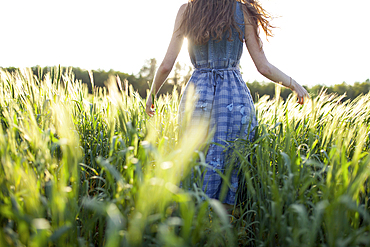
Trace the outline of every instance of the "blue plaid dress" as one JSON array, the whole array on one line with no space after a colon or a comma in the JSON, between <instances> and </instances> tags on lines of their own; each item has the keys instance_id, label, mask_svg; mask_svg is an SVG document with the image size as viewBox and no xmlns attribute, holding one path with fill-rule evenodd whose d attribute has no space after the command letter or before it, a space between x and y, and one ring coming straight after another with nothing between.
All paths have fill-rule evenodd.
<instances>
[{"instance_id":1,"label":"blue plaid dress","mask_svg":"<svg viewBox=\"0 0 370 247\"><path fill-rule=\"evenodd\" d=\"M243 49L243 43L239 37L239 33L233 29L232 36L232 41L228 41L228 34L226 33L221 41L210 40L207 44L201 45L194 45L189 39L189 54L194 67L194 71L185 89L184 93L180 102L179 111L180 123L183 118L187 96L190 85L194 86L196 95L198 99L191 120L191 124L196 124L201 119L207 119L210 123L210 130L214 131L212 142L209 147L206 156L206 162L211 168L207 169L203 175L204 180L203 185L203 190L208 197L218 199L223 199L223 203L234 204L238 185L238 170L234 167L229 178L229 187L225 197L220 198L220 193L222 185L222 179L217 171L225 173L228 162L227 158L230 154L230 151L225 152L225 146L228 146L228 142L240 138L251 140L254 136L254 129L257 123L254 105L250 92L242 78L239 69L239 63ZM243 14L240 3L235 1L236 6L235 11L235 19L239 26L240 30L244 30L244 21Z\"/></svg>"}]
</instances>

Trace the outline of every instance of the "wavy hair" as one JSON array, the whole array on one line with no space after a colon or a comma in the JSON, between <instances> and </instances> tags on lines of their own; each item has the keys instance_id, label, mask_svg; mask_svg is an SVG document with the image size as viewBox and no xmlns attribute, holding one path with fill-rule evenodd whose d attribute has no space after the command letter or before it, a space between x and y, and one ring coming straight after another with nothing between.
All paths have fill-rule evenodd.
<instances>
[{"instance_id":1,"label":"wavy hair","mask_svg":"<svg viewBox=\"0 0 370 247\"><path fill-rule=\"evenodd\" d=\"M231 41L233 27L239 34L239 39L242 41L244 30L240 30L239 26L234 17L235 10L237 1L241 2L243 5L243 13L248 16L249 23L245 23L245 25L252 25L260 42L259 31L259 27L261 27L267 36L272 36L272 31L273 26L271 26L269 20L271 17L256 0L193 0L189 0L187 7L186 7L180 27L186 37L196 44L205 44L211 39L220 41L226 31L228 40ZM260 41L261 46L262 48L262 43Z\"/></svg>"}]
</instances>

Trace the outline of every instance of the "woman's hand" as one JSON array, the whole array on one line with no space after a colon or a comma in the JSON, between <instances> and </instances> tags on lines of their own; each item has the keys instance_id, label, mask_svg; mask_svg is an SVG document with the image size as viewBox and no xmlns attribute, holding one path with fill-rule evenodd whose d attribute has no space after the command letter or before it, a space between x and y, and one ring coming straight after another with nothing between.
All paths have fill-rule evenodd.
<instances>
[{"instance_id":1,"label":"woman's hand","mask_svg":"<svg viewBox=\"0 0 370 247\"><path fill-rule=\"evenodd\" d=\"M292 80L290 87L291 90L295 93L296 93L298 99L298 103L303 105L304 103L304 99L309 97L307 90L299 84L294 80Z\"/></svg>"},{"instance_id":2,"label":"woman's hand","mask_svg":"<svg viewBox=\"0 0 370 247\"><path fill-rule=\"evenodd\" d=\"M147 103L146 104L146 108L145 110L147 114L151 117L153 117L155 113L155 110L154 105L152 99L152 97L148 97Z\"/></svg>"}]
</instances>

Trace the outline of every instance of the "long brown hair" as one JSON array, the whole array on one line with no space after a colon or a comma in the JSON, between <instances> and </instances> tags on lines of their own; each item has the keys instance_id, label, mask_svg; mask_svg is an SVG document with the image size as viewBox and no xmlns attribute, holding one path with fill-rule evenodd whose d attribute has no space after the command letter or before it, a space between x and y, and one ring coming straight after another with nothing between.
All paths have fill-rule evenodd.
<instances>
[{"instance_id":1,"label":"long brown hair","mask_svg":"<svg viewBox=\"0 0 370 247\"><path fill-rule=\"evenodd\" d=\"M184 13L180 27L187 38L196 44L203 44L208 43L209 39L222 40L223 34L227 32L229 41L231 39L232 29L233 27L239 34L240 41L245 30L240 30L237 23L234 17L236 2L238 1L243 4L243 13L248 16L249 23L245 23L245 26L249 24L253 26L259 40L259 27L261 27L267 36L272 36L272 27L269 21L271 17L256 0L189 0L188 4Z\"/></svg>"}]
</instances>

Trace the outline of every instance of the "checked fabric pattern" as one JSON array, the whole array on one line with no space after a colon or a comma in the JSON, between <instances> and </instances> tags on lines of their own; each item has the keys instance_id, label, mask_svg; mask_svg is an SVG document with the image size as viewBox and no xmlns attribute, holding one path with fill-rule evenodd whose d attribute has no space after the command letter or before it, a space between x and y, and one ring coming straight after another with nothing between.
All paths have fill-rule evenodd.
<instances>
[{"instance_id":1,"label":"checked fabric pattern","mask_svg":"<svg viewBox=\"0 0 370 247\"><path fill-rule=\"evenodd\" d=\"M227 154L222 146L227 146L226 141L232 141L239 137L251 140L254 136L254 129L257 123L253 101L248 88L241 78L239 70L234 67L222 69L196 69L193 74L184 92L179 108L180 118L185 112L185 100L187 96L188 86L193 85L198 98L192 117L190 125L198 123L201 118L209 119L210 123L210 129L215 131L213 136L212 143L209 148L206 157L206 163L214 168L205 170L203 189L208 197L218 199L222 184L222 179L216 171L225 172L226 159ZM234 169L229 180L231 185L223 202L230 204L234 204L238 183L238 178L237 169Z\"/></svg>"}]
</instances>

